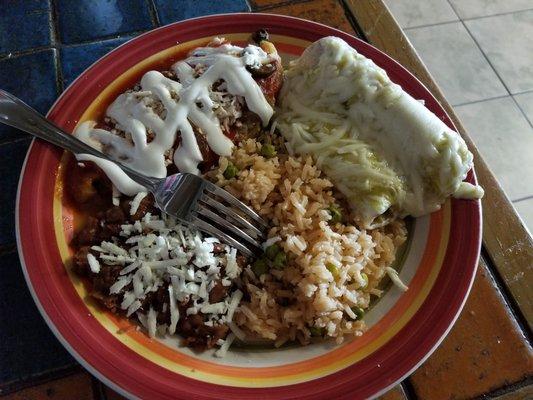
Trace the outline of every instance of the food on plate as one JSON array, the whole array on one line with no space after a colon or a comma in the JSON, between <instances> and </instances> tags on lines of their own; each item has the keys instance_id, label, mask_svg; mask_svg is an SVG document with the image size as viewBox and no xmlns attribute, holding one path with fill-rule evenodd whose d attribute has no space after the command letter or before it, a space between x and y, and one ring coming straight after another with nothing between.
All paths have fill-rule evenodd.
<instances>
[{"instance_id":1,"label":"food on plate","mask_svg":"<svg viewBox=\"0 0 533 400\"><path fill-rule=\"evenodd\" d=\"M325 37L310 45L299 58L291 63L285 72L286 79L280 97L280 110L277 120L277 126L289 144L291 150L298 154L312 154L318 165L332 180L359 216L364 226L371 226L397 216L401 218L410 215L416 217L435 211L451 195L466 198L481 198L483 190L463 181L473 165L473 157L460 135L449 128L423 105L390 80L385 72L342 40L335 37Z\"/></svg>"},{"instance_id":2,"label":"food on plate","mask_svg":"<svg viewBox=\"0 0 533 400\"><path fill-rule=\"evenodd\" d=\"M408 234L403 217L433 211L451 194L477 195L476 189L461 183L473 160L463 141L417 102L389 81L385 73L337 38L322 39L291 64L285 74L278 54L265 31L252 35L253 43L240 47L219 38L193 51L165 71L147 71L135 87L117 96L101 120L81 122L74 135L148 176L163 177L178 171L200 174L244 201L269 222L268 234L261 253L250 259L219 240L188 228L158 211L150 194L112 163L86 155L77 155L66 178L66 194L84 218L71 243L74 249L73 270L84 278L92 297L104 307L139 324L151 337L180 334L182 344L197 350L214 349L215 356L223 356L235 340L244 343L268 342L278 347L292 340L304 344L327 337L341 343L346 337L364 334L364 314L373 299L381 296L383 279L387 275L400 290L408 290L392 265ZM407 154L397 155L391 148L400 144L400 135L411 145L398 147Z\"/></svg>"}]
</instances>

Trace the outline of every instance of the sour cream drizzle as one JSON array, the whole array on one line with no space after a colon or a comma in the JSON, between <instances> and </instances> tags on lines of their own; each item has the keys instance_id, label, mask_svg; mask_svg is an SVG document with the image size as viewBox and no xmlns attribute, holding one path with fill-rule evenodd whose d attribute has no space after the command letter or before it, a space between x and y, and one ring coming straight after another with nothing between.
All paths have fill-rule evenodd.
<instances>
[{"instance_id":1,"label":"sour cream drizzle","mask_svg":"<svg viewBox=\"0 0 533 400\"><path fill-rule=\"evenodd\" d=\"M117 122L118 128L130 134L133 145L129 140L103 129L95 129L95 121L88 121L81 124L74 133L77 137L100 150L104 149L111 156L137 171L152 177L163 178L167 174L165 156L174 145L179 131L182 141L172 157L180 172L199 173L198 164L204 160L194 134L193 125L206 135L207 143L214 152L221 156L230 156L234 144L222 131L220 123L213 110L215 105L210 96L210 91L214 83L221 80L225 82L227 92L234 96L243 96L249 110L257 114L266 126L274 111L246 67L260 65L269 61L269 56L259 47L250 45L245 48L225 44L218 47L205 47L194 50L188 58L173 65L172 69L177 75L179 82L170 79L157 71L150 71L144 74L140 83L141 91L121 94L108 108L106 114ZM85 154L77 155L79 161L93 161L102 169L121 193L132 196L146 189L132 181L116 164ZM166 113L160 116L147 104L156 100L161 101ZM207 68L199 77L194 76L195 68L198 64ZM147 143L147 130L153 131L155 135L152 141Z\"/></svg>"}]
</instances>

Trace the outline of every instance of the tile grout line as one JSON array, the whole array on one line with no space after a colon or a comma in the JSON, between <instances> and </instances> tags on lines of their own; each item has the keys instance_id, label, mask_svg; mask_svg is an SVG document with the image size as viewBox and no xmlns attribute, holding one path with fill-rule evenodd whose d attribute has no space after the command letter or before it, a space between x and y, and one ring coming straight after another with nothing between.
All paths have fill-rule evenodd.
<instances>
[{"instance_id":1,"label":"tile grout line","mask_svg":"<svg viewBox=\"0 0 533 400\"><path fill-rule=\"evenodd\" d=\"M524 94L528 94L533 93L533 89L528 89L528 90L517 92L512 94L512 96L516 96Z\"/></svg>"},{"instance_id":2,"label":"tile grout line","mask_svg":"<svg viewBox=\"0 0 533 400\"><path fill-rule=\"evenodd\" d=\"M481 102L493 100L500 99L507 97L512 97L525 94L529 94L533 93L533 89L529 90L527 90L522 92L518 92L513 94L508 94L499 96L491 97L484 99L467 102L454 104L449 104L453 107L457 107L466 105L479 103Z\"/></svg>"},{"instance_id":3,"label":"tile grout line","mask_svg":"<svg viewBox=\"0 0 533 400\"><path fill-rule=\"evenodd\" d=\"M494 267L494 263L488 251L482 245L480 256L484 260L487 267L487 273L494 283L502 299L504 304L513 318L517 326L530 348L533 347L533 333L530 328L529 322L524 315L518 303L514 298L507 284L504 279L500 274L498 270Z\"/></svg>"},{"instance_id":4,"label":"tile grout line","mask_svg":"<svg viewBox=\"0 0 533 400\"><path fill-rule=\"evenodd\" d=\"M49 14L48 25L50 37L50 46L47 46L53 48L57 46L58 38L58 32L56 28L55 19L55 3L54 5L55 0L49 0L50 9Z\"/></svg>"},{"instance_id":5,"label":"tile grout line","mask_svg":"<svg viewBox=\"0 0 533 400\"><path fill-rule=\"evenodd\" d=\"M254 12L254 8L251 0L244 0L244 3L245 1L247 7L247 11L244 12Z\"/></svg>"},{"instance_id":6,"label":"tile grout line","mask_svg":"<svg viewBox=\"0 0 533 400\"><path fill-rule=\"evenodd\" d=\"M2 383L0 387L0 397L28 388L47 383L71 376L77 373L83 372L87 373L87 371L82 368L80 364L73 359L71 364L58 368L50 370L34 375L26 375L25 377Z\"/></svg>"},{"instance_id":7,"label":"tile grout line","mask_svg":"<svg viewBox=\"0 0 533 400\"><path fill-rule=\"evenodd\" d=\"M56 0L49 0L50 6L50 26L49 24L51 39L51 48L55 48L59 47L59 43L60 44L57 14L57 9Z\"/></svg>"},{"instance_id":8,"label":"tile grout line","mask_svg":"<svg viewBox=\"0 0 533 400\"><path fill-rule=\"evenodd\" d=\"M528 200L533 199L533 195L527 195L529 196L525 196L514 200L511 200L512 203L517 203Z\"/></svg>"},{"instance_id":9,"label":"tile grout line","mask_svg":"<svg viewBox=\"0 0 533 400\"><path fill-rule=\"evenodd\" d=\"M11 59L16 58L27 55L38 53L43 51L57 49L57 46L53 45L48 45L46 46L41 46L29 49L19 51L15 51L7 53L1 54L0 57L0 62Z\"/></svg>"},{"instance_id":10,"label":"tile grout line","mask_svg":"<svg viewBox=\"0 0 533 400\"><path fill-rule=\"evenodd\" d=\"M125 38L127 36L132 36L132 35L136 36L144 33L149 31L151 29L146 29L144 30L138 30L127 32L122 32L118 34L109 35L103 36L96 38L78 42L69 44L62 44L61 47L67 48L71 48L83 45L92 44L107 41Z\"/></svg>"},{"instance_id":11,"label":"tile grout line","mask_svg":"<svg viewBox=\"0 0 533 400\"><path fill-rule=\"evenodd\" d=\"M452 4L448 1L448 2L458 16L460 20L465 21L470 21L475 20L484 19L492 17L509 15L524 12L533 11L533 8L528 8L521 10L519 10L504 12L488 15L475 17L465 18L460 17L455 9Z\"/></svg>"},{"instance_id":12,"label":"tile grout line","mask_svg":"<svg viewBox=\"0 0 533 400\"><path fill-rule=\"evenodd\" d=\"M533 119L530 119L520 105L514 97L514 95L513 94L513 99L519 108L525 116L527 120L533 128Z\"/></svg>"},{"instance_id":13,"label":"tile grout line","mask_svg":"<svg viewBox=\"0 0 533 400\"><path fill-rule=\"evenodd\" d=\"M314 0L289 0L280 2L280 3L263 6L257 6L253 0L252 0L253 6L251 3L252 9L253 11L260 12L279 7L284 6L301 3L310 2Z\"/></svg>"},{"instance_id":14,"label":"tile grout line","mask_svg":"<svg viewBox=\"0 0 533 400\"><path fill-rule=\"evenodd\" d=\"M149 30L138 30L129 32L112 35L103 36L91 40L81 41L76 43L68 44L58 43L53 45L41 46L29 49L23 50L0 54L0 62L7 60L24 56L48 50L58 50L58 51L62 48L70 48L90 44L94 44L102 42L111 40L124 38L126 36L135 35L139 35L148 31Z\"/></svg>"},{"instance_id":15,"label":"tile grout line","mask_svg":"<svg viewBox=\"0 0 533 400\"><path fill-rule=\"evenodd\" d=\"M456 20L443 21L435 23L429 24L423 24L410 26L406 27L402 27L403 30L407 30L420 28L424 28L449 24L456 22L468 21L472 21L489 18L493 17L502 16L513 14L530 11L533 11L533 8L502 13L493 14L485 16L476 17L468 18L461 18L458 14L456 10L448 0L448 3L452 9L457 18Z\"/></svg>"},{"instance_id":16,"label":"tile grout line","mask_svg":"<svg viewBox=\"0 0 533 400\"><path fill-rule=\"evenodd\" d=\"M349 24L351 25L355 32L358 38L366 42L366 43L370 43L370 42L367 37L363 30L359 24L355 16L352 12L350 8L347 4L345 0L339 0L339 2L344 11L345 15L348 20Z\"/></svg>"},{"instance_id":17,"label":"tile grout line","mask_svg":"<svg viewBox=\"0 0 533 400\"><path fill-rule=\"evenodd\" d=\"M6 254L14 252L18 251L17 250L17 245L14 243L10 243L12 244L0 245L0 254Z\"/></svg>"},{"instance_id":18,"label":"tile grout line","mask_svg":"<svg viewBox=\"0 0 533 400\"><path fill-rule=\"evenodd\" d=\"M526 376L526 377L514 383L511 383L490 391L479 396L474 398L473 400L478 400L497 399L505 395L511 394L520 389L533 385L533 376Z\"/></svg>"},{"instance_id":19,"label":"tile grout line","mask_svg":"<svg viewBox=\"0 0 533 400\"><path fill-rule=\"evenodd\" d=\"M506 95L503 95L492 97L487 98L479 100L472 101L463 103L451 104L452 108L459 107L467 105L482 103L482 102L495 100L502 99L513 96L509 94L504 94Z\"/></svg>"},{"instance_id":20,"label":"tile grout line","mask_svg":"<svg viewBox=\"0 0 533 400\"><path fill-rule=\"evenodd\" d=\"M87 372L86 373L88 374L91 381L91 385L92 393L93 400L107 400L106 389L105 385L99 380L95 377Z\"/></svg>"},{"instance_id":21,"label":"tile grout line","mask_svg":"<svg viewBox=\"0 0 533 400\"><path fill-rule=\"evenodd\" d=\"M401 386L404 392L404 394L407 400L417 400L418 396L416 395L416 391L410 379L410 375L401 382Z\"/></svg>"},{"instance_id":22,"label":"tile grout line","mask_svg":"<svg viewBox=\"0 0 533 400\"><path fill-rule=\"evenodd\" d=\"M406 27L402 27L402 30L406 31L421 28L426 28L436 26L441 26L456 23L460 23L461 21L459 17L455 20L446 21L430 24L425 24L412 26Z\"/></svg>"},{"instance_id":23,"label":"tile grout line","mask_svg":"<svg viewBox=\"0 0 533 400\"><path fill-rule=\"evenodd\" d=\"M154 0L146 0L147 2L150 15L154 28L161 26L160 20Z\"/></svg>"},{"instance_id":24,"label":"tile grout line","mask_svg":"<svg viewBox=\"0 0 533 400\"><path fill-rule=\"evenodd\" d=\"M61 53L60 48L61 44L59 35L58 18L58 9L57 5L56 0L50 0L51 10L51 34L53 38L54 52L54 64L56 72L56 92L57 96L63 92L64 88L64 83L61 65Z\"/></svg>"},{"instance_id":25,"label":"tile grout line","mask_svg":"<svg viewBox=\"0 0 533 400\"><path fill-rule=\"evenodd\" d=\"M33 138L32 136L28 134L23 134L27 136L9 138L7 139L0 139L0 146L21 142L28 140L32 140ZM17 128L12 128L15 129Z\"/></svg>"},{"instance_id":26,"label":"tile grout line","mask_svg":"<svg viewBox=\"0 0 533 400\"><path fill-rule=\"evenodd\" d=\"M511 95L512 100L526 120L533 129L533 122L527 115L522 108L513 95Z\"/></svg>"}]
</instances>

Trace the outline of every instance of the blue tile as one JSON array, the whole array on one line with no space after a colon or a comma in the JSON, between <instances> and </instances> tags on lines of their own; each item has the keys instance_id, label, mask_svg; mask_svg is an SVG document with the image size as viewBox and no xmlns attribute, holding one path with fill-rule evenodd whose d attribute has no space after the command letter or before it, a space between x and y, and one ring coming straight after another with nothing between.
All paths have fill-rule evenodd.
<instances>
[{"instance_id":1,"label":"blue tile","mask_svg":"<svg viewBox=\"0 0 533 400\"><path fill-rule=\"evenodd\" d=\"M56 50L51 49L27 55L8 58L0 60L0 88L12 93L42 113L46 113L57 97L57 91L55 67L54 59L56 55ZM4 125L0 125L0 140L2 140L20 135L17 131Z\"/></svg>"},{"instance_id":2,"label":"blue tile","mask_svg":"<svg viewBox=\"0 0 533 400\"><path fill-rule=\"evenodd\" d=\"M134 31L150 29L152 25L147 1L143 0L81 0L77 1L65 0L58 0L59 31L61 42L67 44L77 43L106 36L117 35Z\"/></svg>"},{"instance_id":3,"label":"blue tile","mask_svg":"<svg viewBox=\"0 0 533 400\"><path fill-rule=\"evenodd\" d=\"M13 2L9 1L1 3L2 9L0 16L0 54L23 50L50 45L51 41L50 12L51 14L49 0L19 0Z\"/></svg>"},{"instance_id":4,"label":"blue tile","mask_svg":"<svg viewBox=\"0 0 533 400\"><path fill-rule=\"evenodd\" d=\"M235 12L250 11L250 8L245 0L220 0L214 1L200 0L176 0L172 1L164 0L155 0L156 7L161 24L168 24L177 21L204 15Z\"/></svg>"},{"instance_id":5,"label":"blue tile","mask_svg":"<svg viewBox=\"0 0 533 400\"><path fill-rule=\"evenodd\" d=\"M18 141L2 145L0 145L0 160L2 160L0 164L0 182L2 189L0 192L0 202L3 206L3 211L0 215L0 246L15 244L15 207L18 182L22 166L30 143L29 139Z\"/></svg>"},{"instance_id":6,"label":"blue tile","mask_svg":"<svg viewBox=\"0 0 533 400\"><path fill-rule=\"evenodd\" d=\"M46 372L62 369L76 365L74 360L56 339L45 323L34 303L24 280L17 254L13 252L1 255L0 270L0 321L3 321L0 328L0 387L8 383L12 384Z\"/></svg>"},{"instance_id":7,"label":"blue tile","mask_svg":"<svg viewBox=\"0 0 533 400\"><path fill-rule=\"evenodd\" d=\"M65 87L73 81L80 74L97 60L118 46L132 38L134 36L126 36L126 37L85 44L69 46L64 46L61 50L61 62L62 74Z\"/></svg>"}]
</instances>

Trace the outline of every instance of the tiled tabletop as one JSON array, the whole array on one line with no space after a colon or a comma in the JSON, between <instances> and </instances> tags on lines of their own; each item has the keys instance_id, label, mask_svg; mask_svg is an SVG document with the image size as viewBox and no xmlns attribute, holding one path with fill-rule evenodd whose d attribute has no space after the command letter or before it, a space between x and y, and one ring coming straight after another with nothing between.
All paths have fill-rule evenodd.
<instances>
[{"instance_id":1,"label":"tiled tabletop","mask_svg":"<svg viewBox=\"0 0 533 400\"><path fill-rule=\"evenodd\" d=\"M63 89L95 60L125 41L149 29L175 21L208 14L244 11L262 11L296 16L321 22L355 34L361 30L352 6L357 0L214 0L82 0L3 0L0 18L0 87L14 93L42 112L46 112ZM512 199L533 194L527 180L517 183L511 173L519 167L533 170L532 157L505 152L502 142L516 141L518 145L533 147L533 138L527 133L533 114L532 93L516 94L532 82L523 80L507 70L494 49L505 45L505 31L491 32L492 21L473 20L462 23L459 18L477 18L482 0L421 1L389 0L409 37L423 56L437 46L439 51L425 61L437 76L445 76L439 82L467 126L472 126L475 138L488 161L502 171L500 179ZM501 398L533 398L531 387L533 369L528 327L497 273L482 262L470 297L459 321L435 354L407 380L386 395L384 399L466 399L484 395ZM19 173L30 141L28 136L0 125L1 198L4 209L0 219L0 393L11 393L8 399L90 399L119 398L82 370L57 341L43 322L25 285L15 247L14 226L14 207ZM509 2L517 9L527 9L532 0L516 0L511 2L489 1L486 7L496 13L509 12ZM448 67L472 78L458 85L452 74L437 72ZM486 40L480 39L476 46L468 34L482 36L491 31ZM531 66L525 53L517 62L526 69ZM527 25L532 17L526 13L519 21ZM410 12L402 11L399 2L410 6ZM461 51L468 54L463 58L453 59ZM368 4L378 6L379 0L368 0ZM438 41L428 44L427 37L434 37ZM524 213L532 214L531 207L524 207ZM521 39L527 47L533 42ZM529 116L529 122L523 120L523 113Z\"/></svg>"}]
</instances>

